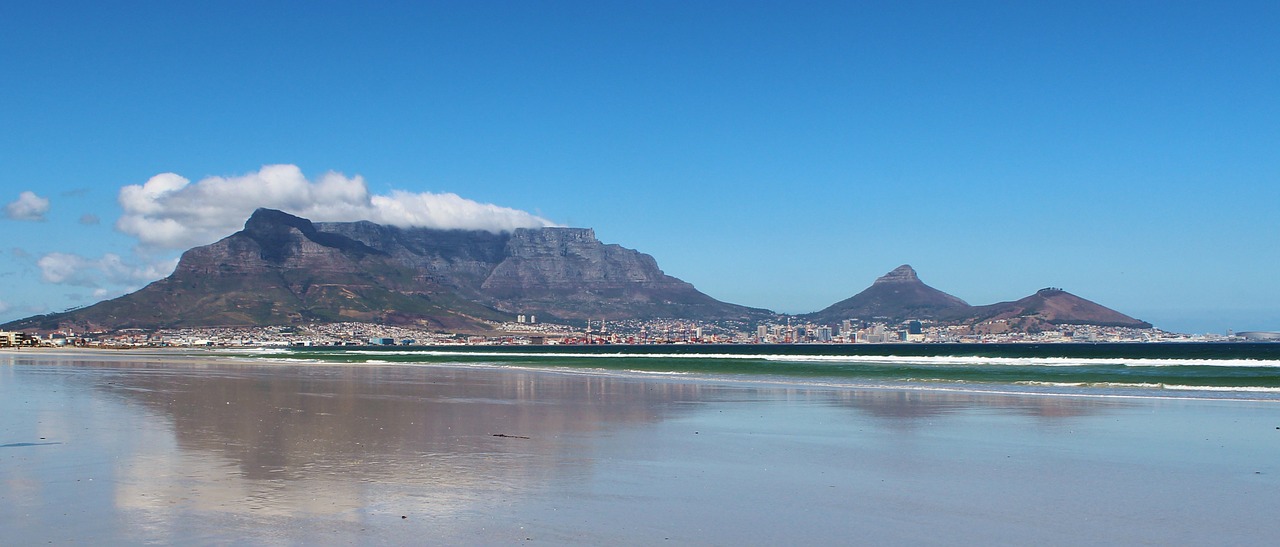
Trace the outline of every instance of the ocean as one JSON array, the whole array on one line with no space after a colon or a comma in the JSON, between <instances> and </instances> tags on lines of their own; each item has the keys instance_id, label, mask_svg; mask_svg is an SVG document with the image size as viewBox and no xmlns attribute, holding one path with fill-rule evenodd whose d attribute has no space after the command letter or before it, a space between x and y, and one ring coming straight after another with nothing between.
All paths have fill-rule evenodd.
<instances>
[{"instance_id":1,"label":"ocean","mask_svg":"<svg viewBox=\"0 0 1280 547\"><path fill-rule=\"evenodd\" d=\"M343 347L237 351L235 355L244 358L310 363L446 366L527 369L561 373L719 381L728 383L779 384L834 387L983 391L1018 394L1035 394L1280 400L1280 343L1108 343L1098 344L691 345Z\"/></svg>"}]
</instances>

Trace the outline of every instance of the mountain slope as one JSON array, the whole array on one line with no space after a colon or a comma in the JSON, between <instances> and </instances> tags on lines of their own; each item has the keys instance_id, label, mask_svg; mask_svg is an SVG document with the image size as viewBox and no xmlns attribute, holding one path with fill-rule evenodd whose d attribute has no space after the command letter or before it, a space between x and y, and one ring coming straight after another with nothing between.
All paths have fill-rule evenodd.
<instances>
[{"instance_id":1,"label":"mountain slope","mask_svg":"<svg viewBox=\"0 0 1280 547\"><path fill-rule=\"evenodd\" d=\"M501 234L480 231L404 229L366 222L317 223L278 211L261 208L250 217L242 230L215 243L186 251L173 274L129 295L70 312L33 317L8 324L5 328L133 328L274 325L307 322L358 321L419 324L455 331L485 330L485 321L509 321L519 312L549 319L638 319L663 318L718 319L763 317L770 312L720 302L663 273L651 256L598 241L591 230L564 228L523 229Z\"/></svg>"},{"instance_id":2,"label":"mountain slope","mask_svg":"<svg viewBox=\"0 0 1280 547\"><path fill-rule=\"evenodd\" d=\"M972 324L982 322L1019 319L1028 328L1034 329L1060 325L1089 325L1140 328L1152 328L1151 324L1131 317L1060 289L1045 288L1030 296L1014 301L974 307L951 318L952 321Z\"/></svg>"},{"instance_id":3,"label":"mountain slope","mask_svg":"<svg viewBox=\"0 0 1280 547\"><path fill-rule=\"evenodd\" d=\"M874 281L872 285L854 296L814 313L801 316L807 320L823 323L833 323L852 318L867 320L875 319L890 323L913 319L935 319L960 309L969 309L969 305L961 299L924 284L910 265L902 265Z\"/></svg>"},{"instance_id":4,"label":"mountain slope","mask_svg":"<svg viewBox=\"0 0 1280 547\"><path fill-rule=\"evenodd\" d=\"M724 304L696 290L692 285L663 273L651 256L613 245L602 245L589 229L547 228L538 230L516 229L507 245L506 258L493 269L481 286L481 291L496 302L499 308L515 312L521 308L552 309L556 315L583 318L623 319L630 317L668 317L747 318L759 311Z\"/></svg>"},{"instance_id":5,"label":"mountain slope","mask_svg":"<svg viewBox=\"0 0 1280 547\"><path fill-rule=\"evenodd\" d=\"M1151 324L1136 319L1059 289L1044 289L1033 295L1014 301L981 306L971 306L960 299L924 284L910 266L904 264L876 280L870 287L850 298L837 303L821 311L802 316L805 320L832 325L846 319L881 322L890 324L910 320L930 320L949 325L972 325L985 322L1000 321L1016 324L1018 330L1029 331L1054 329L1058 325L1089 325L1140 328L1152 328Z\"/></svg>"}]
</instances>

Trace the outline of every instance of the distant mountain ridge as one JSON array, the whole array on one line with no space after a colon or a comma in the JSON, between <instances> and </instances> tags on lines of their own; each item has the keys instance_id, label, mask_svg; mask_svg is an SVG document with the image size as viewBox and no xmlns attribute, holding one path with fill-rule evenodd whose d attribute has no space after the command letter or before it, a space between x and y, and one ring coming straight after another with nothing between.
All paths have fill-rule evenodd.
<instances>
[{"instance_id":1,"label":"distant mountain ridge","mask_svg":"<svg viewBox=\"0 0 1280 547\"><path fill-rule=\"evenodd\" d=\"M597 241L592 230L577 228L518 229L507 233L391 227L368 222L317 223L277 210L259 209L245 222L244 229L210 245L193 248L183 254L173 274L134 293L69 312L38 316L10 323L7 328L53 328L64 325L106 329L205 326L257 326L310 322L363 321L421 325L454 331L485 331L487 322L513 321L517 314L535 315L544 320L688 318L693 319L747 319L771 316L771 312L720 302L696 290L692 285L663 273L650 255Z\"/></svg>"},{"instance_id":2,"label":"distant mountain ridge","mask_svg":"<svg viewBox=\"0 0 1280 547\"><path fill-rule=\"evenodd\" d=\"M721 302L661 270L652 256L597 240L593 230L585 228L523 228L501 233L384 226L367 221L318 223L277 210L259 209L246 222L243 229L217 242L186 251L172 274L128 295L67 312L30 317L3 325L4 329L96 329L257 326L350 321L408 324L454 332L479 332L523 314L546 321L683 319L702 320L768 321L778 316L771 311ZM835 324L848 319L891 324L914 319L954 325L999 323L1027 331L1079 324L1150 328L1149 324L1058 289L1045 289L1019 300L976 307L923 283L913 268L902 264L854 296L798 318L819 324Z\"/></svg>"},{"instance_id":3,"label":"distant mountain ridge","mask_svg":"<svg viewBox=\"0 0 1280 547\"><path fill-rule=\"evenodd\" d=\"M1015 301L979 306L972 306L956 297L924 284L910 265L902 265L874 281L871 286L854 296L820 311L799 316L804 319L818 323L837 323L846 319L895 323L910 320L930 320L945 324L970 325L994 321L1013 322L1021 330L1042 330L1062 325L1089 325L1140 328L1152 328L1150 324L1056 288L1043 289L1032 295Z\"/></svg>"}]
</instances>

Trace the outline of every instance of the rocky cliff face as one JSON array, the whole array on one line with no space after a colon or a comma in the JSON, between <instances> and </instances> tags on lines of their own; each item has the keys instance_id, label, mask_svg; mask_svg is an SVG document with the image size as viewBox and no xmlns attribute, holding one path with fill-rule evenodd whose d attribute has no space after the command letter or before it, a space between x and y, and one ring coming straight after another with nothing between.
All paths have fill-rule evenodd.
<instances>
[{"instance_id":1,"label":"rocky cliff face","mask_svg":"<svg viewBox=\"0 0 1280 547\"><path fill-rule=\"evenodd\" d=\"M550 289L567 288L585 283L601 288L622 286L629 283L651 283L657 278L664 277L651 257L619 247L601 244L590 229L561 228L517 229L506 244L504 260L495 267L481 286L486 290L498 294L514 291L518 292L529 288Z\"/></svg>"},{"instance_id":2,"label":"rocky cliff face","mask_svg":"<svg viewBox=\"0 0 1280 547\"><path fill-rule=\"evenodd\" d=\"M261 325L350 320L425 324L451 330L484 330L484 321L504 321L521 312L548 319L649 319L653 318L742 319L765 316L768 312L720 302L663 273L650 255L597 241L592 230L569 228L521 229L511 233L395 228L367 222L317 223L278 211L261 209L247 221L243 230L213 244L186 251L173 274L134 293L76 311L40 318L45 322L109 328Z\"/></svg>"},{"instance_id":3,"label":"rocky cliff face","mask_svg":"<svg viewBox=\"0 0 1280 547\"><path fill-rule=\"evenodd\" d=\"M348 223L316 223L317 229L325 233L343 236L384 253L398 263L413 269L422 276L444 286L470 292L484 282L496 264L504 260L506 246L511 234L461 230L439 230L420 228L404 229L363 221Z\"/></svg>"},{"instance_id":4,"label":"rocky cliff face","mask_svg":"<svg viewBox=\"0 0 1280 547\"><path fill-rule=\"evenodd\" d=\"M504 259L494 267L480 287L482 293L495 300L500 308L515 311L519 308L558 308L563 316L620 319L631 313L647 317L680 316L707 317L748 317L750 310L726 307L694 289L692 285L664 274L651 256L618 246L601 244L590 229L563 228L517 229L506 244ZM599 302L608 302L610 306L599 306Z\"/></svg>"},{"instance_id":5,"label":"rocky cliff face","mask_svg":"<svg viewBox=\"0 0 1280 547\"><path fill-rule=\"evenodd\" d=\"M367 257L382 259L388 255L361 242L338 234L318 231L311 221L277 211L264 209L257 211L246 223L243 231L207 246L194 248L184 253L174 274L179 277L239 274L244 275L256 275L283 269L305 269L327 273L351 273L361 269L360 262Z\"/></svg>"}]
</instances>

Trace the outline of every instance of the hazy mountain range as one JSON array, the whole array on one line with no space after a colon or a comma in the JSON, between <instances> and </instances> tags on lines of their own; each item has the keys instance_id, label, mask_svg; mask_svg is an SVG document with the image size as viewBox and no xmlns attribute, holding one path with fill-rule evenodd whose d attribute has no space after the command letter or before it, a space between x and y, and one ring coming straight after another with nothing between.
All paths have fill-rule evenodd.
<instances>
[{"instance_id":1,"label":"hazy mountain range","mask_svg":"<svg viewBox=\"0 0 1280 547\"><path fill-rule=\"evenodd\" d=\"M759 321L777 318L774 312L718 301L685 282L665 274L650 255L598 241L590 228L523 228L508 232L399 228L367 222L317 223L279 211L259 208L245 223L244 229L210 245L193 248L183 254L174 273L133 293L76 310L27 318L3 325L7 329L101 329L276 325L317 322L360 321L418 325L463 333L489 330L489 322L512 321L519 314L538 316L540 321L681 319ZM799 318L820 323L837 323L845 319L897 322L917 318L965 325L1004 318L1028 328L1065 324L1089 324L1147 328L1148 324L1057 289L1046 289L1017 301L977 307L924 284L910 267L904 265L875 281L871 287L846 300Z\"/></svg>"}]
</instances>

